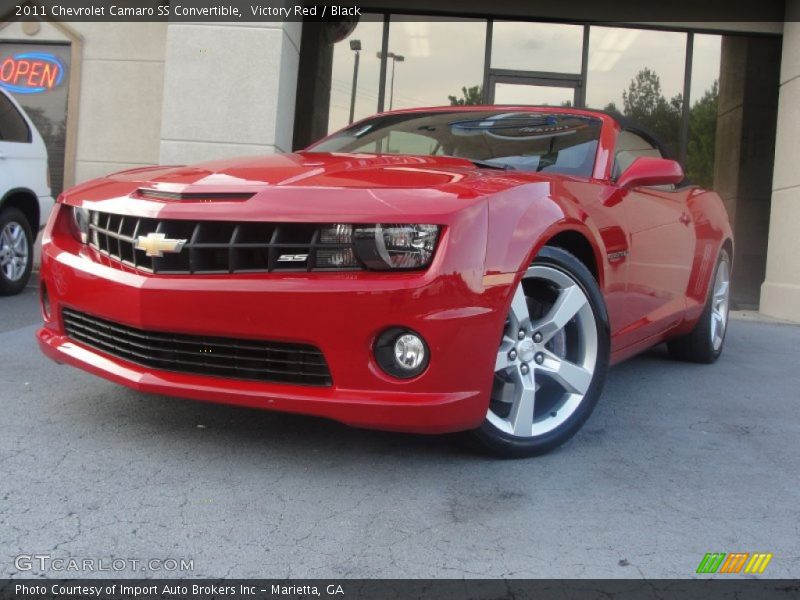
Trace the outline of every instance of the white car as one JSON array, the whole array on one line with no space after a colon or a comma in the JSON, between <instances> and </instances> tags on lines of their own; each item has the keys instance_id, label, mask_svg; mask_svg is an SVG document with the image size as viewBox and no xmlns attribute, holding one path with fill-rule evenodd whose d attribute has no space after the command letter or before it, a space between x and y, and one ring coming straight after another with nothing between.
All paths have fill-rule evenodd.
<instances>
[{"instance_id":1,"label":"white car","mask_svg":"<svg viewBox=\"0 0 800 600\"><path fill-rule=\"evenodd\" d=\"M28 116L11 96L0 89L0 296L21 293L29 280L33 264L33 245L38 232L44 225L54 204L50 188L47 150L41 136Z\"/></svg>"}]
</instances>

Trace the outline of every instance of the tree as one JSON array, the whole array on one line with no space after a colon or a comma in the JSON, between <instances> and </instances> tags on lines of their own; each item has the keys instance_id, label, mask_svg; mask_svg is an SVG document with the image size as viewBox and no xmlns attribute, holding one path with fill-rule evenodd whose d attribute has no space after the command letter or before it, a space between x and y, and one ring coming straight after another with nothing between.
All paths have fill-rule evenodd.
<instances>
[{"instance_id":1,"label":"tree","mask_svg":"<svg viewBox=\"0 0 800 600\"><path fill-rule=\"evenodd\" d=\"M715 138L718 104L718 81L714 81L711 87L704 94L691 108L689 120L689 135L685 168L688 178L694 183L706 188L712 188L714 183Z\"/></svg>"},{"instance_id":2,"label":"tree","mask_svg":"<svg viewBox=\"0 0 800 600\"><path fill-rule=\"evenodd\" d=\"M467 88L466 86L462 87L462 96L461 98L451 95L448 96L451 106L462 106L479 105L483 103L482 96L482 85L477 85Z\"/></svg>"},{"instance_id":3,"label":"tree","mask_svg":"<svg viewBox=\"0 0 800 600\"><path fill-rule=\"evenodd\" d=\"M652 70L644 68L632 79L627 91L623 91L623 98L624 114L646 127L662 140L674 153L679 146L680 127L683 101L682 95L678 94L668 101L662 93L659 76Z\"/></svg>"}]
</instances>

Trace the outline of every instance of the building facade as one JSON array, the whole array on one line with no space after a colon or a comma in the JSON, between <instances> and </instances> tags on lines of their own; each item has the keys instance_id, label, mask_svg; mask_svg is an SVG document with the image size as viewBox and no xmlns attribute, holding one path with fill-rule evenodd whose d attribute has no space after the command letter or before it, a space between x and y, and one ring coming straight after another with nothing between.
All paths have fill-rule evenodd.
<instances>
[{"instance_id":1,"label":"building facade","mask_svg":"<svg viewBox=\"0 0 800 600\"><path fill-rule=\"evenodd\" d=\"M733 300L739 308L757 308L768 315L800 321L800 248L794 229L800 226L800 170L793 167L800 150L800 1L788 0L784 23L678 23L607 25L566 15L561 19L538 15L516 3L500 0L492 5L493 15L463 15L455 3L439 1L434 13L380 6L359 17L338 22L102 23L38 21L0 23L0 84L20 83L41 91L20 90L18 97L48 142L54 190L118 170L154 164L180 164L232 156L293 151L358 118L392 108L459 103L536 104L584 106L621 112L641 121L663 139L694 182L717 189L728 207L737 240ZM32 54L62 65L61 81L12 77L18 57Z\"/></svg>"}]
</instances>

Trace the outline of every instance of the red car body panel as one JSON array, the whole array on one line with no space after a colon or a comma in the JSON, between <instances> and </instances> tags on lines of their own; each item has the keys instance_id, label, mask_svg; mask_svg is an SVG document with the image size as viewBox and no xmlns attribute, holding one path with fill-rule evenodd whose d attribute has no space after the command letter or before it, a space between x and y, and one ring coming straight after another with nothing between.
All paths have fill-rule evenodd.
<instances>
[{"instance_id":1,"label":"red car body panel","mask_svg":"<svg viewBox=\"0 0 800 600\"><path fill-rule=\"evenodd\" d=\"M61 195L43 237L42 280L51 307L37 336L42 350L53 359L145 392L323 416L357 426L434 433L476 428L486 417L497 346L515 285L543 245L565 231L582 236L592 249L595 271L609 311L614 363L668 338L689 331L701 314L719 249L732 241L727 216L718 195L689 186L672 192L648 188L620 189L609 180L618 125L611 117L587 111L568 110L601 118L603 125L592 178L481 169L462 159L424 156L333 154L309 152L213 162L191 167L161 167L128 171L82 184ZM332 223L431 223L444 226L433 261L426 270L414 272L355 271L205 275L152 275L118 263L77 240L71 229L68 205L125 215L165 219ZM68 338L59 312L65 307L139 329L188 334L260 339L313 344L323 351L334 381L331 387L310 387L161 371L126 362ZM421 334L430 346L429 368L415 378L403 380L388 376L376 363L371 349L378 335L390 326L405 326ZM161 191L205 194L254 193L249 199L180 202L142 198L136 190L144 187ZM493 107L465 107L465 112Z\"/></svg>"}]
</instances>

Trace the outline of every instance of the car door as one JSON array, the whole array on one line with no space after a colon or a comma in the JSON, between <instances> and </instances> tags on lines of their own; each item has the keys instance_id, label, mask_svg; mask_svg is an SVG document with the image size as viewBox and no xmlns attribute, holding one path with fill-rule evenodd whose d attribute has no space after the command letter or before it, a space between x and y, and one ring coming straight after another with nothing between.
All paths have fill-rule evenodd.
<instances>
[{"instance_id":1,"label":"car door","mask_svg":"<svg viewBox=\"0 0 800 600\"><path fill-rule=\"evenodd\" d=\"M37 194L46 193L41 188L44 183L41 151L34 142L34 136L27 121L15 104L4 92L0 91L0 200L10 190L20 188L26 188Z\"/></svg>"},{"instance_id":2,"label":"car door","mask_svg":"<svg viewBox=\"0 0 800 600\"><path fill-rule=\"evenodd\" d=\"M627 234L627 249L608 258L612 262L626 262L625 288L617 294L609 309L611 315L615 349L620 349L658 334L681 322L686 306L686 293L689 282L696 242L695 232L685 200L686 193L671 186L625 188L615 188L606 203L606 210ZM662 157L661 151L653 144L634 132L621 131L617 140L613 175L615 180L637 158L644 156Z\"/></svg>"}]
</instances>

